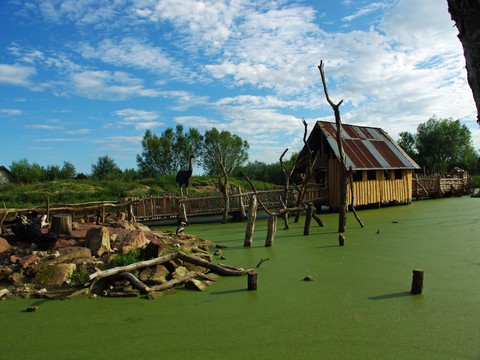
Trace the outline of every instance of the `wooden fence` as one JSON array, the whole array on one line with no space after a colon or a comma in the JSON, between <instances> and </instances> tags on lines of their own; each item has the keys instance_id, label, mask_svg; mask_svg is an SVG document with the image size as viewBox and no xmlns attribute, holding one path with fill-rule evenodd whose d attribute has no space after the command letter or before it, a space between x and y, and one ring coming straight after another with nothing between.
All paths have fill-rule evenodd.
<instances>
[{"instance_id":1,"label":"wooden fence","mask_svg":"<svg viewBox=\"0 0 480 360\"><path fill-rule=\"evenodd\" d=\"M40 214L46 214L50 216L56 213L70 214L74 221L79 218L85 218L89 221L105 222L106 215L118 217L122 212L126 214L128 218L140 222L158 221L179 218L184 206L187 217L209 216L223 214L225 206L224 196L218 192L213 194L194 196L184 198L174 195L154 196L139 198L125 198L118 201L107 201L70 204L50 205L40 206L22 209L14 208L8 208L0 209L0 227L7 217L36 211ZM257 197L264 206L271 210L276 210L283 207L284 190L257 191ZM230 195L230 216L240 216L247 207L254 192L241 192ZM320 204L326 204L327 189L312 186L306 193L305 201ZM297 201L298 191L291 189L288 195L290 206Z\"/></svg>"},{"instance_id":2,"label":"wooden fence","mask_svg":"<svg viewBox=\"0 0 480 360\"><path fill-rule=\"evenodd\" d=\"M414 198L429 197L458 196L467 194L470 190L470 185L467 179L455 178L450 178L430 177L428 178L414 178L412 184L412 194Z\"/></svg>"}]
</instances>

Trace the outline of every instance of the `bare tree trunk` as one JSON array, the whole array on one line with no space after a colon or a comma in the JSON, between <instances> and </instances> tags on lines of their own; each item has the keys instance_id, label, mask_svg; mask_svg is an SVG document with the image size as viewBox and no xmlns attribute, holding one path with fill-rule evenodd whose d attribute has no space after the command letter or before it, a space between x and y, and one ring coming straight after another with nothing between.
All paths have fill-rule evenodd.
<instances>
[{"instance_id":1,"label":"bare tree trunk","mask_svg":"<svg viewBox=\"0 0 480 360\"><path fill-rule=\"evenodd\" d=\"M343 101L342 99L336 104L331 101L329 97L327 88L326 81L323 69L323 61L321 61L319 66L318 66L322 80L324 91L327 101L333 109L335 117L336 127L336 135L337 145L339 150L341 174L340 172L340 193L339 216L339 221L338 232L344 232L346 227L348 206L347 195L348 180L347 171L345 163L345 158L341 136L342 127L340 113L339 108Z\"/></svg>"},{"instance_id":2,"label":"bare tree trunk","mask_svg":"<svg viewBox=\"0 0 480 360\"><path fill-rule=\"evenodd\" d=\"M480 126L480 34L480 0L447 0L449 12L459 31L458 37L462 44L466 61L466 66L468 78L468 82L472 90L477 109L477 122Z\"/></svg>"}]
</instances>

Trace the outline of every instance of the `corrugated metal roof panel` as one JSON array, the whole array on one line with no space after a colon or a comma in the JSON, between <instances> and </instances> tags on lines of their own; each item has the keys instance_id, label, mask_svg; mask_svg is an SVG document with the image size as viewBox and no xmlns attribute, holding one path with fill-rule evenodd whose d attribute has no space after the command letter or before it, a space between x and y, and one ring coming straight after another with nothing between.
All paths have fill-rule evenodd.
<instances>
[{"instance_id":1,"label":"corrugated metal roof panel","mask_svg":"<svg viewBox=\"0 0 480 360\"><path fill-rule=\"evenodd\" d=\"M415 169L419 167L381 128L363 127L344 124L341 133L346 160L347 169L351 166L353 170L384 169ZM334 123L318 121L317 123L338 159L339 153L336 140L336 126Z\"/></svg>"}]
</instances>

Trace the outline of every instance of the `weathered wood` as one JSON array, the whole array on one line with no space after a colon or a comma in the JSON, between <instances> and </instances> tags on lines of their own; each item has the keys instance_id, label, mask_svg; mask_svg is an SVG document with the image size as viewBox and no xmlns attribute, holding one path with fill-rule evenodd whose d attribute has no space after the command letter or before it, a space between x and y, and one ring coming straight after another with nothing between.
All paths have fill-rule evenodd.
<instances>
[{"instance_id":1,"label":"weathered wood","mask_svg":"<svg viewBox=\"0 0 480 360\"><path fill-rule=\"evenodd\" d=\"M55 234L63 234L72 235L72 223L71 216L69 215L63 214L61 215L56 215L52 216L52 219L50 231Z\"/></svg>"},{"instance_id":2,"label":"weathered wood","mask_svg":"<svg viewBox=\"0 0 480 360\"><path fill-rule=\"evenodd\" d=\"M149 287L150 291L162 291L167 290L178 285L185 283L191 279L197 277L205 278L203 273L192 271L179 278L175 278L163 284L162 284L157 285Z\"/></svg>"},{"instance_id":3,"label":"weathered wood","mask_svg":"<svg viewBox=\"0 0 480 360\"><path fill-rule=\"evenodd\" d=\"M113 268L102 271L97 271L93 273L89 276L89 281L102 279L114 275L119 274L123 272L129 272L133 270L145 267L161 264L170 260L175 259L178 255L178 253L171 253L166 255L149 260L147 260L128 265Z\"/></svg>"},{"instance_id":4,"label":"weathered wood","mask_svg":"<svg viewBox=\"0 0 480 360\"><path fill-rule=\"evenodd\" d=\"M268 219L267 228L267 233L265 242L265 246L267 247L272 246L275 239L277 227L277 216L273 215L269 215Z\"/></svg>"},{"instance_id":5,"label":"weathered wood","mask_svg":"<svg viewBox=\"0 0 480 360\"><path fill-rule=\"evenodd\" d=\"M139 290L143 293L147 293L151 291L150 288L135 276L132 274L128 272L123 272L118 275L128 280L133 287Z\"/></svg>"},{"instance_id":6,"label":"weathered wood","mask_svg":"<svg viewBox=\"0 0 480 360\"><path fill-rule=\"evenodd\" d=\"M413 273L412 278L411 293L414 294L421 294L423 290L424 272L424 270L420 269L415 269L411 272Z\"/></svg>"},{"instance_id":7,"label":"weathered wood","mask_svg":"<svg viewBox=\"0 0 480 360\"><path fill-rule=\"evenodd\" d=\"M309 233L311 222L313 211L313 203L309 203L307 207L305 222L304 227L304 235L309 235Z\"/></svg>"},{"instance_id":8,"label":"weathered wood","mask_svg":"<svg viewBox=\"0 0 480 360\"><path fill-rule=\"evenodd\" d=\"M246 228L244 243L244 247L249 247L252 245L253 239L254 230L256 218L257 208L257 199L256 195L252 195L250 202L248 214L248 218Z\"/></svg>"},{"instance_id":9,"label":"weathered wood","mask_svg":"<svg viewBox=\"0 0 480 360\"><path fill-rule=\"evenodd\" d=\"M119 274L125 272L129 272L136 269L157 265L158 265L177 258L186 262L206 268L221 275L230 276L238 276L245 275L249 270L245 270L241 267L225 266L218 264L213 264L207 261L197 257L188 255L180 251L172 253L153 259L143 261L128 265L113 268L102 271L99 270L93 273L89 277L89 281L96 280Z\"/></svg>"},{"instance_id":10,"label":"weathered wood","mask_svg":"<svg viewBox=\"0 0 480 360\"><path fill-rule=\"evenodd\" d=\"M248 290L257 290L257 272L253 271L252 271L248 273L247 282L247 286Z\"/></svg>"},{"instance_id":11,"label":"weathered wood","mask_svg":"<svg viewBox=\"0 0 480 360\"><path fill-rule=\"evenodd\" d=\"M338 242L339 240L339 245L342 246L344 246L345 241L345 237L344 234L340 233L339 235Z\"/></svg>"}]
</instances>

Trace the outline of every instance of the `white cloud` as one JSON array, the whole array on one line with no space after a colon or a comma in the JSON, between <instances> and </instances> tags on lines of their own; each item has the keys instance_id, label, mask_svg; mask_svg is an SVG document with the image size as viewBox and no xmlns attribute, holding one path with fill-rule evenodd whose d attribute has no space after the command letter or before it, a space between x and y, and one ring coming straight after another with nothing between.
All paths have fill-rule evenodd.
<instances>
[{"instance_id":1,"label":"white cloud","mask_svg":"<svg viewBox=\"0 0 480 360\"><path fill-rule=\"evenodd\" d=\"M117 125L124 126L129 126L133 125L137 130L146 129L150 129L162 126L164 124L163 122L155 121L159 116L157 112L153 111L148 111L128 108L126 109L118 110L113 113L122 119Z\"/></svg>"},{"instance_id":2,"label":"white cloud","mask_svg":"<svg viewBox=\"0 0 480 360\"><path fill-rule=\"evenodd\" d=\"M17 116L22 114L23 113L22 110L16 109L0 109L0 114L4 114L10 116Z\"/></svg>"},{"instance_id":3,"label":"white cloud","mask_svg":"<svg viewBox=\"0 0 480 360\"><path fill-rule=\"evenodd\" d=\"M79 49L83 57L88 58L94 58L99 59L106 63L118 66L126 66L136 68L144 69L158 73L169 73L178 71L178 66L161 48L147 44L136 38L128 37L119 41L115 41L110 39L106 39L101 42L95 47L87 43L82 44Z\"/></svg>"},{"instance_id":4,"label":"white cloud","mask_svg":"<svg viewBox=\"0 0 480 360\"><path fill-rule=\"evenodd\" d=\"M104 71L83 71L71 75L73 90L76 94L92 99L115 100L123 100L132 97L155 97L159 95L157 90L144 88L142 79L135 78L124 72L118 71L114 72Z\"/></svg>"},{"instance_id":5,"label":"white cloud","mask_svg":"<svg viewBox=\"0 0 480 360\"><path fill-rule=\"evenodd\" d=\"M23 126L28 129L43 130L62 130L65 128L62 126L55 125L39 124L32 124L28 125Z\"/></svg>"},{"instance_id":6,"label":"white cloud","mask_svg":"<svg viewBox=\"0 0 480 360\"><path fill-rule=\"evenodd\" d=\"M31 80L30 78L36 74L35 68L27 66L19 65L4 64L0 64L0 83L10 84L11 85L22 86L26 87L31 85Z\"/></svg>"}]
</instances>

